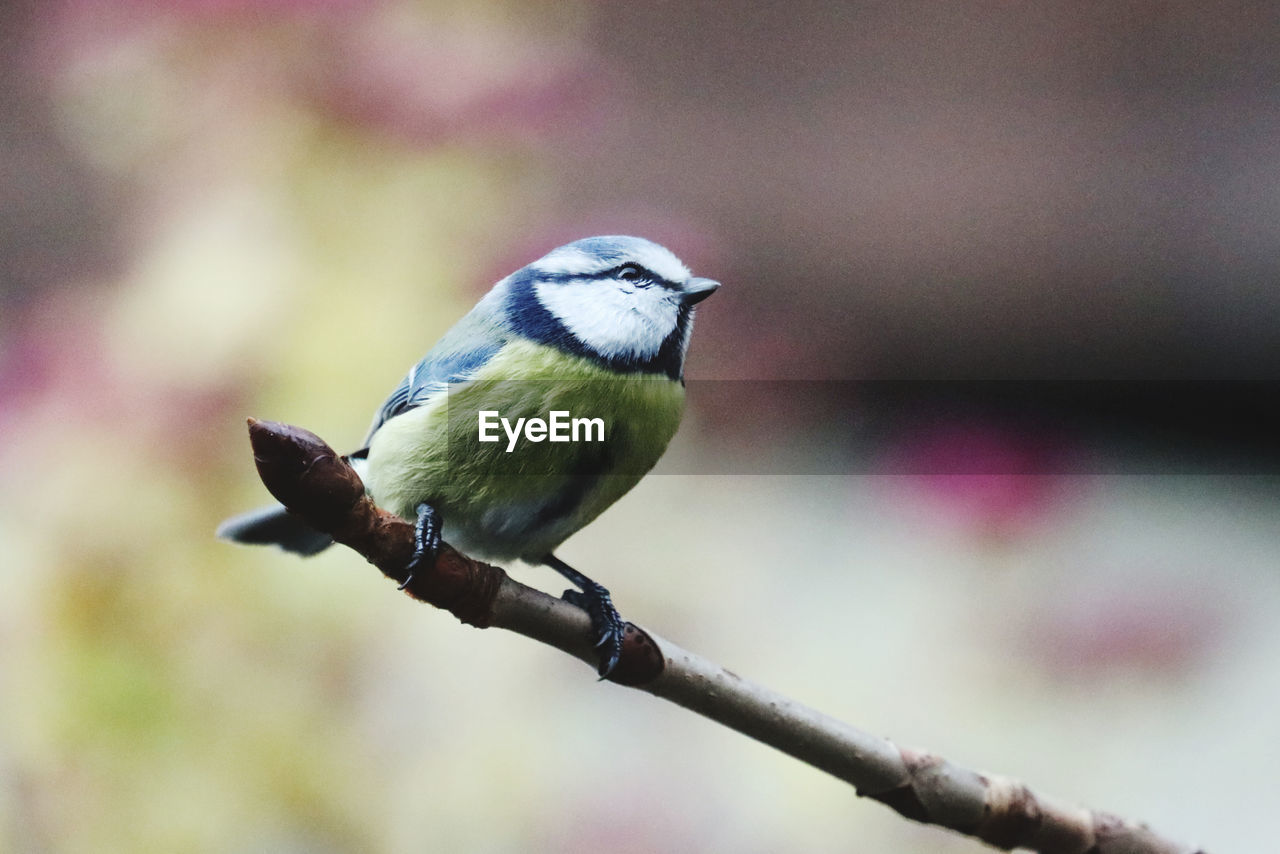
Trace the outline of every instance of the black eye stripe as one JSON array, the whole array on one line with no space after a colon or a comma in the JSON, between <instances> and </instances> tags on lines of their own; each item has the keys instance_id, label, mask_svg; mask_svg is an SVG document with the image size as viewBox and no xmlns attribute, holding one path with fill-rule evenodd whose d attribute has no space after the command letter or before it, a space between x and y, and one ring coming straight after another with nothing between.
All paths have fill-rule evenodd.
<instances>
[{"instance_id":1,"label":"black eye stripe","mask_svg":"<svg viewBox=\"0 0 1280 854\"><path fill-rule=\"evenodd\" d=\"M618 266L609 271L612 277L627 281L637 281L654 278L651 273L641 266L634 263L626 263Z\"/></svg>"},{"instance_id":2,"label":"black eye stripe","mask_svg":"<svg viewBox=\"0 0 1280 854\"><path fill-rule=\"evenodd\" d=\"M627 281L657 285L667 290L678 290L679 286L665 279L647 268L633 262L629 262L592 273L582 272L547 272L531 268L538 281L550 284L567 284L618 280L618 275L624 268L633 267L641 272L640 278Z\"/></svg>"},{"instance_id":3,"label":"black eye stripe","mask_svg":"<svg viewBox=\"0 0 1280 854\"><path fill-rule=\"evenodd\" d=\"M635 262L630 262L605 270L595 275L596 279L617 279L638 284L655 284L666 289L676 289L675 285L647 268ZM623 277L623 271L634 270L638 275L631 277Z\"/></svg>"}]
</instances>

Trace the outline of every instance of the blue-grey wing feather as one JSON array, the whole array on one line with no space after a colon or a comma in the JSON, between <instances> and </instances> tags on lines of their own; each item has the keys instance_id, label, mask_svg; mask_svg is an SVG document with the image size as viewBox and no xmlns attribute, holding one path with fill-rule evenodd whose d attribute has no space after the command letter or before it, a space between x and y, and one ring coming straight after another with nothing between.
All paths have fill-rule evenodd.
<instances>
[{"instance_id":1,"label":"blue-grey wing feather","mask_svg":"<svg viewBox=\"0 0 1280 854\"><path fill-rule=\"evenodd\" d=\"M438 394L445 393L449 384L468 380L493 357L509 339L510 333L497 317L497 301L486 298L449 330L422 360L416 364L378 410L362 447L367 447L374 433L391 418L426 403Z\"/></svg>"}]
</instances>

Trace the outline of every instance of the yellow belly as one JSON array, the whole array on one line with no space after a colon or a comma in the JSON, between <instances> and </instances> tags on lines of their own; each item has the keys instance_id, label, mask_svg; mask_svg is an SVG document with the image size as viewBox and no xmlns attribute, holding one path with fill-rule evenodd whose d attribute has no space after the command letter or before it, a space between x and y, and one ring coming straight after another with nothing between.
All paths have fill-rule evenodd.
<instances>
[{"instance_id":1,"label":"yellow belly","mask_svg":"<svg viewBox=\"0 0 1280 854\"><path fill-rule=\"evenodd\" d=\"M365 483L377 504L406 518L414 518L419 503L430 503L443 516L445 540L465 551L496 559L523 558L537 561L619 499L658 461L678 426L684 403L683 385L664 376L612 373L587 360L524 340L506 345L472 380L386 422L371 439ZM524 430L513 444L507 429L497 427L497 442L480 442L479 412L495 412L512 428L520 418L550 420L552 412L567 413L559 418L601 419L604 423L604 442L589 441L581 430L576 441L531 440Z\"/></svg>"}]
</instances>

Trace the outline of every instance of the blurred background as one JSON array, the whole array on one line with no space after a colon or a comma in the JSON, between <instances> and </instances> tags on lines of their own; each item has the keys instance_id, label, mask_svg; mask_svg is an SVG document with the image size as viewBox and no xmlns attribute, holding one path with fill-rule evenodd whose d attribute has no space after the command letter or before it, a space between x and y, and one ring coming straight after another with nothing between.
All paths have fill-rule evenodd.
<instances>
[{"instance_id":1,"label":"blurred background","mask_svg":"<svg viewBox=\"0 0 1280 854\"><path fill-rule=\"evenodd\" d=\"M726 287L702 308L690 355L690 412L663 468L559 553L612 588L626 617L856 726L1126 817L1219 852L1258 850L1280 789L1275 718L1280 699L1280 499L1274 419L1280 310L1279 16L1264 4L780 4L292 0L56 1L0 8L0 851L481 851L978 851L978 843L908 823L818 772L673 707L594 679L577 661L502 632L479 632L407 599L349 551L309 560L214 541L219 519L266 500L247 449L245 415L289 420L348 448L409 365L499 277L574 237L622 231L655 238ZM517 578L557 592L562 586L547 570L515 567Z\"/></svg>"}]
</instances>

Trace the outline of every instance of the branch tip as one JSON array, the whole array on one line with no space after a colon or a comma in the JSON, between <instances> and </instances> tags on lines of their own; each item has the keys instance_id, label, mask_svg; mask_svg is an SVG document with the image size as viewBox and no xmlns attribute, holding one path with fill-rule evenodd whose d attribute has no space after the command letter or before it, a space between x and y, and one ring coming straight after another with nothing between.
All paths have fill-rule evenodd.
<instances>
[{"instance_id":1,"label":"branch tip","mask_svg":"<svg viewBox=\"0 0 1280 854\"><path fill-rule=\"evenodd\" d=\"M1203 850L1174 842L1143 826L1106 813L1089 811L1041 797L1022 783L972 772L925 751L910 750L850 727L745 680L630 623L625 626L621 659L608 680L650 692L760 740L852 784L859 793L883 803L909 819L954 829L999 848L1029 847L1037 851L1144 854L1204 854ZM352 466L316 434L295 426L249 417L246 421L259 475L270 492L292 513L361 554L413 597L449 611L465 623L481 627L494 625L516 631L591 662L583 611L511 580L502 569L473 559L444 544L433 565L409 566L415 551L414 525L374 505Z\"/></svg>"}]
</instances>

